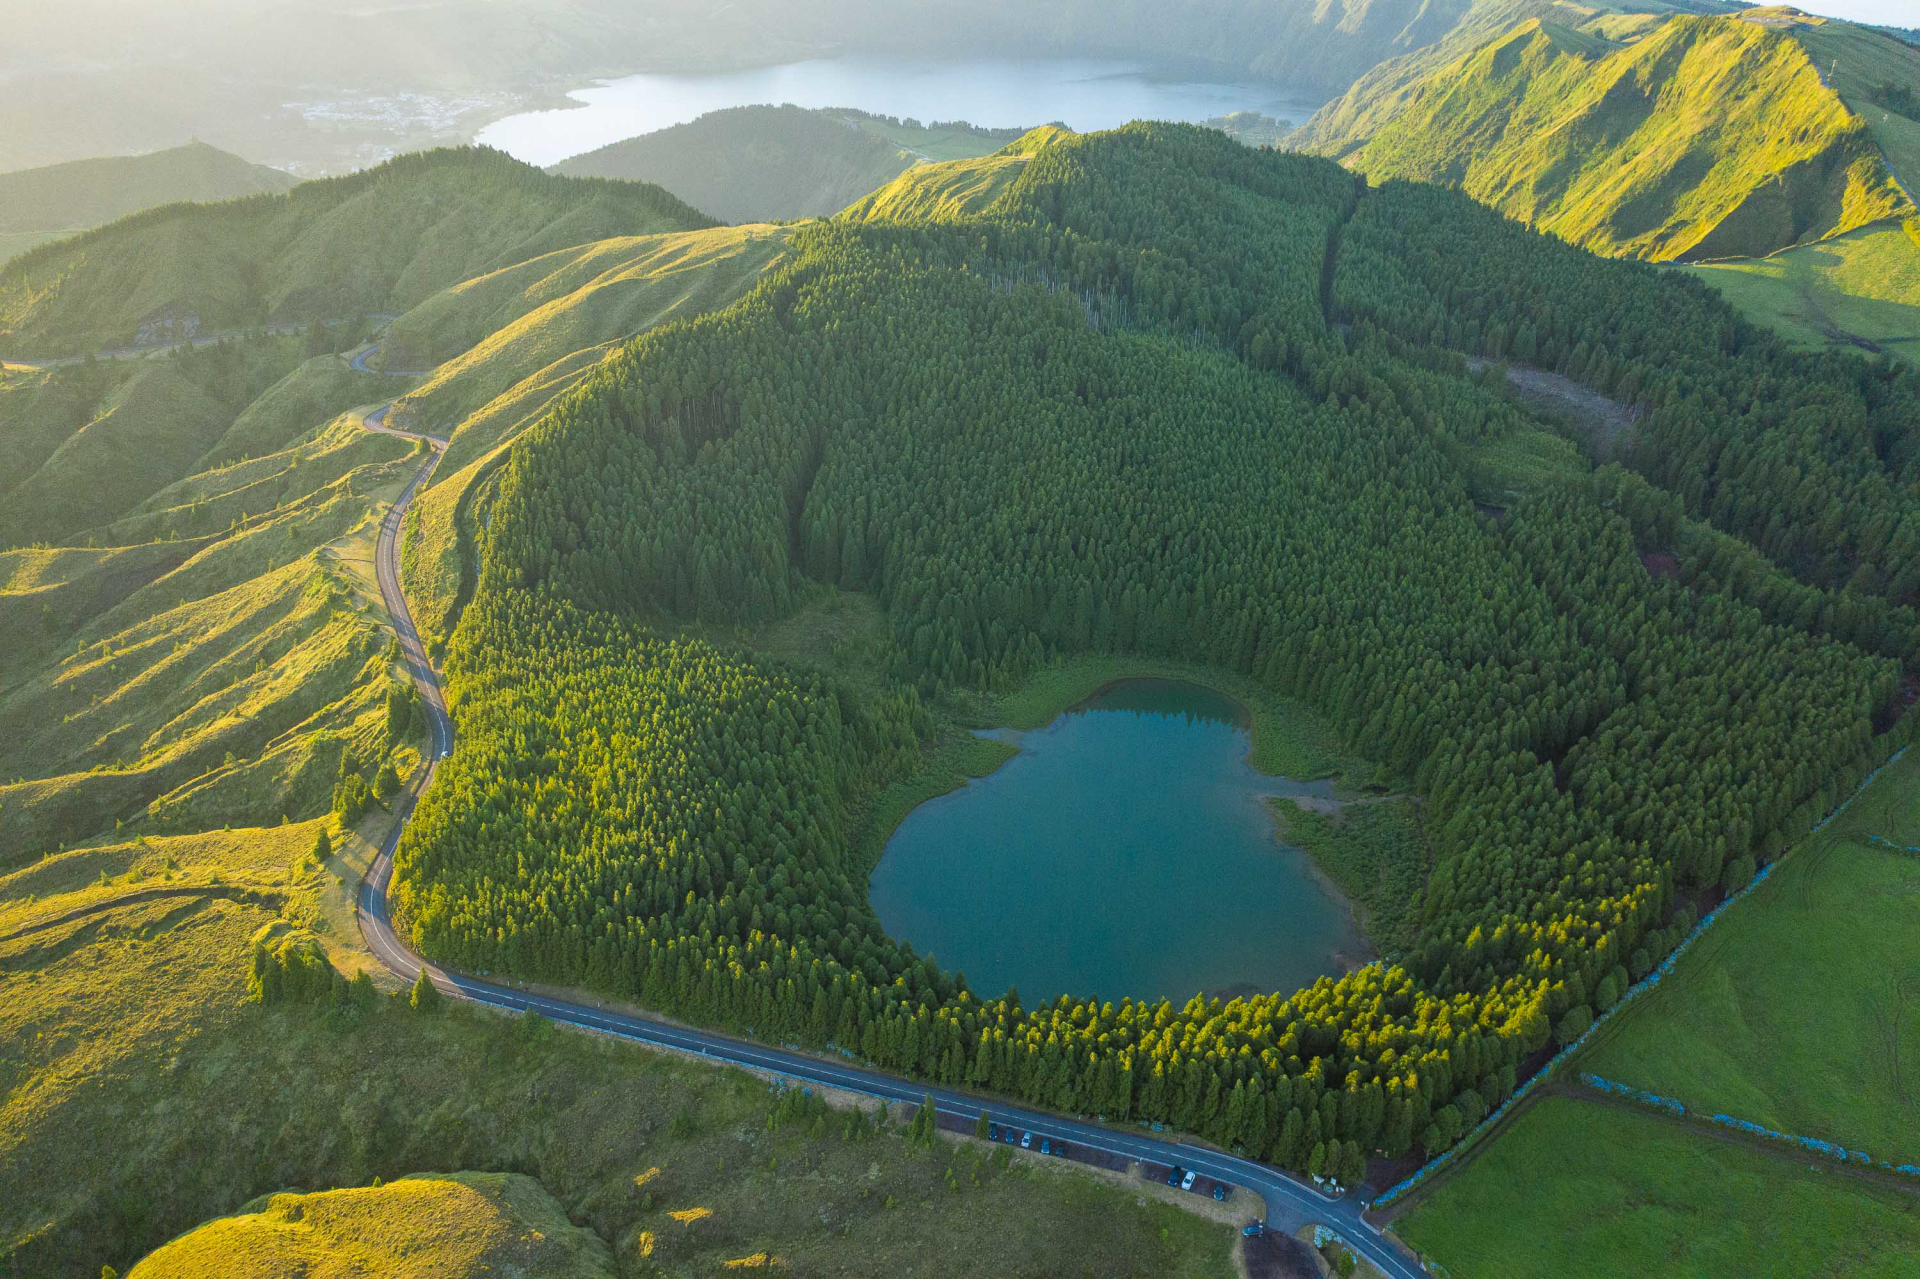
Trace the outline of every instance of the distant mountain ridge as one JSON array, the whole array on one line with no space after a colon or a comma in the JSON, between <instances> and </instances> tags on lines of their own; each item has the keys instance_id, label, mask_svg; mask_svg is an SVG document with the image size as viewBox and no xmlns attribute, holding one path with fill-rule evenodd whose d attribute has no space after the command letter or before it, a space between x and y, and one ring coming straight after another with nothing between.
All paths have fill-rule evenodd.
<instances>
[{"instance_id":1,"label":"distant mountain ridge","mask_svg":"<svg viewBox=\"0 0 1920 1279\"><path fill-rule=\"evenodd\" d=\"M1497 209L1597 252L1659 260L1758 256L1916 212L1889 165L1879 134L1831 88L1789 11L1768 10L1745 17L1673 16L1623 41L1533 17L1420 81L1392 115L1359 140L1325 128L1302 138L1313 148L1335 154L1373 179L1404 178L1456 186Z\"/></svg>"},{"instance_id":2,"label":"distant mountain ridge","mask_svg":"<svg viewBox=\"0 0 1920 1279\"><path fill-rule=\"evenodd\" d=\"M0 349L13 358L57 356L170 336L404 310L450 284L544 253L613 236L699 229L714 221L655 185L554 177L494 150L466 148L412 154L350 176L304 183L286 193L209 205L174 205L137 214L74 238L39 247L0 267Z\"/></svg>"},{"instance_id":3,"label":"distant mountain ridge","mask_svg":"<svg viewBox=\"0 0 1920 1279\"><path fill-rule=\"evenodd\" d=\"M255 194L284 192L299 181L291 174L251 162L199 141L142 155L83 160L0 174L0 233L87 229L151 207L184 201L208 202Z\"/></svg>"},{"instance_id":4,"label":"distant mountain ridge","mask_svg":"<svg viewBox=\"0 0 1920 1279\"><path fill-rule=\"evenodd\" d=\"M811 109L785 104L740 106L708 112L694 120L616 142L551 165L548 171L562 176L615 178L654 182L722 221L735 224L831 215L889 183L922 161L967 158L988 154L1020 136L1021 130L976 128L965 123L925 124L838 108Z\"/></svg>"}]
</instances>

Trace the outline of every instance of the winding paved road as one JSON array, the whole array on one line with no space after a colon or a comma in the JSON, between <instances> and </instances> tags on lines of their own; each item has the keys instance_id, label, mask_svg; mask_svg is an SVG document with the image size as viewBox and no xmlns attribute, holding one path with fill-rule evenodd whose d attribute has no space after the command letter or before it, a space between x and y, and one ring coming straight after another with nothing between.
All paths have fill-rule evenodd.
<instances>
[{"instance_id":1,"label":"winding paved road","mask_svg":"<svg viewBox=\"0 0 1920 1279\"><path fill-rule=\"evenodd\" d=\"M394 850L415 804L454 740L442 690L414 627L399 581L399 534L412 499L439 461L447 441L397 430L385 424L389 404L366 417L367 429L427 442L433 451L382 521L376 551L377 579L407 665L427 711L432 743L428 758L396 801L394 822L364 880L356 903L360 928L371 951L392 973L411 982L425 966L434 985L445 995L516 1012L530 1009L558 1022L807 1082L914 1105L929 1095L940 1112L972 1121L985 1109L993 1122L1134 1160L1176 1165L1255 1191L1265 1199L1268 1225L1292 1232L1307 1224L1326 1224L1390 1279L1420 1279L1426 1272L1364 1218L1358 1197L1331 1199L1274 1167L1205 1148L1008 1105L1001 1102L888 1075L844 1062L515 990L427 964L402 941L391 925L387 894Z\"/></svg>"}]
</instances>

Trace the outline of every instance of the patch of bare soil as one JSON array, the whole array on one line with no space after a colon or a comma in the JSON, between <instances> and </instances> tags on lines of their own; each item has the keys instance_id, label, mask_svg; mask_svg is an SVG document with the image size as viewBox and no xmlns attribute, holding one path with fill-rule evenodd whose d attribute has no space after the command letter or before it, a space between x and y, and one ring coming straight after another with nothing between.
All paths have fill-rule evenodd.
<instances>
[{"instance_id":1,"label":"patch of bare soil","mask_svg":"<svg viewBox=\"0 0 1920 1279\"><path fill-rule=\"evenodd\" d=\"M1641 416L1640 412L1559 374L1522 365L1508 365L1506 372L1507 380L1521 398L1539 408L1564 412L1586 431L1595 457L1604 462L1612 458ZM1467 364L1473 372L1483 368L1490 362L1480 357L1467 357Z\"/></svg>"},{"instance_id":2,"label":"patch of bare soil","mask_svg":"<svg viewBox=\"0 0 1920 1279\"><path fill-rule=\"evenodd\" d=\"M1244 1273L1251 1279L1321 1279L1324 1269L1315 1252L1305 1241L1279 1231L1269 1231L1257 1238L1243 1238Z\"/></svg>"},{"instance_id":3,"label":"patch of bare soil","mask_svg":"<svg viewBox=\"0 0 1920 1279\"><path fill-rule=\"evenodd\" d=\"M1679 576L1680 564L1677 556L1670 552L1658 551L1641 553L1640 559L1650 575L1657 579L1674 579Z\"/></svg>"}]
</instances>

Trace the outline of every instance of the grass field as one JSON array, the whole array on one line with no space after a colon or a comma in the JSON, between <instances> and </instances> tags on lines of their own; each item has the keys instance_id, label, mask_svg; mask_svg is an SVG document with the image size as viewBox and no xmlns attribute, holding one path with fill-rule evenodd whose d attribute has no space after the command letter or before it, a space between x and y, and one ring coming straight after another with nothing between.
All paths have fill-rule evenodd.
<instances>
[{"instance_id":1,"label":"grass field","mask_svg":"<svg viewBox=\"0 0 1920 1279\"><path fill-rule=\"evenodd\" d=\"M1726 1113L1787 1133L1830 1140L1894 1163L1920 1163L1920 969L1920 855L1894 853L1865 843L1875 833L1905 845L1920 845L1920 752L1912 752L1888 769L1828 830L1784 860L1765 885L1683 956L1667 979L1601 1032L1580 1068L1684 1102L1693 1110Z\"/></svg>"},{"instance_id":2,"label":"grass field","mask_svg":"<svg viewBox=\"0 0 1920 1279\"><path fill-rule=\"evenodd\" d=\"M1395 1224L1396 1232L1455 1279L1532 1279L1553 1274L1595 1279L1808 1279L1898 1279L1910 1275L1920 1248L1920 1195L1870 1186L1832 1171L1696 1135L1652 1115L1565 1098L1548 1098L1522 1114L1513 1126Z\"/></svg>"},{"instance_id":3,"label":"grass field","mask_svg":"<svg viewBox=\"0 0 1920 1279\"><path fill-rule=\"evenodd\" d=\"M787 1260L795 1273L1223 1277L1231 1273L1232 1227L1185 1212L1143 1181L1124 1186L973 1142L943 1140L929 1153L910 1149L896 1134L909 1116L896 1112L885 1135L836 1112L772 1127L765 1081L631 1045L458 1007L427 1016L385 998L363 1013L243 1002L249 939L274 913L258 903L215 898L137 902L0 943L9 997L0 1003L0 1274L98 1274L102 1263L121 1267L182 1232L271 1192L331 1189L440 1169L509 1170L536 1176L569 1216L612 1246L623 1273L707 1274L763 1251ZM254 840L302 841L309 831L261 832L204 855L273 864L283 850ZM302 885L352 877L352 865L302 869ZM0 881L0 898L14 906L28 889L14 878ZM322 935L330 949L349 940L338 928Z\"/></svg>"},{"instance_id":4,"label":"grass field","mask_svg":"<svg viewBox=\"0 0 1920 1279\"><path fill-rule=\"evenodd\" d=\"M1906 227L1884 224L1761 259L1738 259L1683 268L1716 287L1740 312L1809 350L1851 345L1848 335L1861 338L1911 361L1920 362L1920 219Z\"/></svg>"}]
</instances>

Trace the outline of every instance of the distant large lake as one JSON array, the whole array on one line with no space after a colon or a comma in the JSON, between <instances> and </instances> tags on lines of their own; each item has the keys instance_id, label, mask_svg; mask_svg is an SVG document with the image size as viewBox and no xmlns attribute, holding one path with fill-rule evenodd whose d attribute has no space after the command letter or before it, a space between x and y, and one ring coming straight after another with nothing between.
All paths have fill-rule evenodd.
<instances>
[{"instance_id":1,"label":"distant large lake","mask_svg":"<svg viewBox=\"0 0 1920 1279\"><path fill-rule=\"evenodd\" d=\"M892 837L871 879L870 899L888 934L964 975L982 997L998 996L1012 983L1029 1006L1059 995L1187 999L1197 993L1291 992L1325 974L1336 974L1371 954L1346 905L1330 894L1302 851L1278 841L1265 796L1330 794L1330 782L1300 783L1257 774L1246 761L1250 741L1234 702L1186 683L1140 680L1119 684L1040 730L1016 735L1022 751L991 775L913 810Z\"/></svg>"},{"instance_id":2,"label":"distant large lake","mask_svg":"<svg viewBox=\"0 0 1920 1279\"><path fill-rule=\"evenodd\" d=\"M695 75L634 75L570 93L583 106L523 113L502 119L481 130L476 140L541 166L623 139L691 120L708 111L741 105L790 103L805 107L851 107L877 114L932 120L966 120L985 127L1033 126L1058 120L1079 131L1111 128L1135 119L1199 121L1238 110L1255 110L1302 124L1323 99L1272 85L1205 82L1161 75L1137 64L1113 61L981 59L918 61L849 57L800 62L745 71Z\"/></svg>"}]
</instances>

